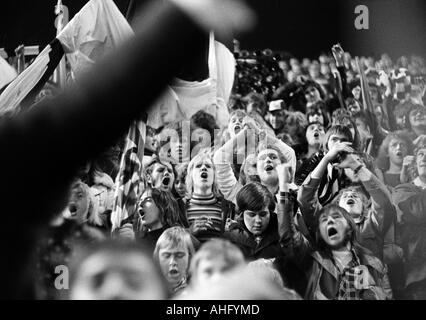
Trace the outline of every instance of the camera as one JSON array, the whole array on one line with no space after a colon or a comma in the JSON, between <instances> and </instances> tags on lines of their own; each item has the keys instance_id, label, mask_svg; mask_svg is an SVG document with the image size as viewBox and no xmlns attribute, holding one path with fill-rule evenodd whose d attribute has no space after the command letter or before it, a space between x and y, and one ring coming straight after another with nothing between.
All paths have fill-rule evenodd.
<instances>
[{"instance_id":1,"label":"camera","mask_svg":"<svg viewBox=\"0 0 426 320\"><path fill-rule=\"evenodd\" d=\"M348 152L344 151L342 151L338 153L336 157L331 163L332 164L336 164L340 163L344 160L345 160L348 154Z\"/></svg>"}]
</instances>

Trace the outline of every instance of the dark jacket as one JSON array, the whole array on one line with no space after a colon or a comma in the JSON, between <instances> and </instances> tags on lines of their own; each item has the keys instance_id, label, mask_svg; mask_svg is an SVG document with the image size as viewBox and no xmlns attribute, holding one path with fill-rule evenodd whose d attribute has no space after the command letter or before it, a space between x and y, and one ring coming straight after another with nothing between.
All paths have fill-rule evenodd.
<instances>
[{"instance_id":1,"label":"dark jacket","mask_svg":"<svg viewBox=\"0 0 426 320\"><path fill-rule=\"evenodd\" d=\"M279 244L279 238L277 226L277 218L275 213L271 213L269 224L263 235L262 239L258 245L253 234L249 232L244 223L244 218L240 216L237 222L231 225L228 232L225 233L225 237L240 248L247 260L255 260L260 258L271 259L282 256L282 250Z\"/></svg>"},{"instance_id":2,"label":"dark jacket","mask_svg":"<svg viewBox=\"0 0 426 320\"><path fill-rule=\"evenodd\" d=\"M304 270L308 276L308 283L304 293L300 293L307 299L321 300L330 299L334 299L337 297L341 275L339 270L334 263L332 258L325 252L316 249L315 244L310 241L299 232L294 224L294 220L291 214L294 201L289 195L285 194L281 197L278 209L279 233L281 237L281 245L287 258L293 260L300 268ZM375 299L392 299L392 292L389 282L385 265L367 250L361 247L354 246L354 250L360 260L360 264L366 267L374 282L367 290L361 290L361 297L367 298L367 292Z\"/></svg>"}]
</instances>

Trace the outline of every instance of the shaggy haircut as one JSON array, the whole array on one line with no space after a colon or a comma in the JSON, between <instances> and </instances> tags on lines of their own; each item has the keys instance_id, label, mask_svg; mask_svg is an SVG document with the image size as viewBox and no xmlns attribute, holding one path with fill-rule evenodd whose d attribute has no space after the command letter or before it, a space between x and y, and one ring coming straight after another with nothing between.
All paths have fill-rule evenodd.
<instances>
[{"instance_id":1,"label":"shaggy haircut","mask_svg":"<svg viewBox=\"0 0 426 320\"><path fill-rule=\"evenodd\" d=\"M338 135L342 135L346 137L347 141L352 143L354 146L354 139L351 132L349 128L343 125L335 125L331 127L327 131L324 138L323 145L323 150L328 153L328 142L332 134Z\"/></svg>"},{"instance_id":2,"label":"shaggy haircut","mask_svg":"<svg viewBox=\"0 0 426 320\"><path fill-rule=\"evenodd\" d=\"M330 257L332 257L331 249L327 243L322 239L319 228L319 223L321 216L325 215L329 215L337 211L339 213L344 217L348 224L347 236L347 240L356 248L363 248L359 244L358 240L359 236L357 227L355 221L347 211L336 204L329 204L321 209L316 216L316 234L315 232L316 240L316 245L318 249L322 252L326 253Z\"/></svg>"},{"instance_id":3,"label":"shaggy haircut","mask_svg":"<svg viewBox=\"0 0 426 320\"><path fill-rule=\"evenodd\" d=\"M388 153L390 142L395 139L403 141L406 145L407 149L409 155L413 154L413 144L408 134L404 131L400 130L401 131L390 132L381 144L376 162L379 169L383 171L387 171L390 167L389 152Z\"/></svg>"},{"instance_id":4,"label":"shaggy haircut","mask_svg":"<svg viewBox=\"0 0 426 320\"><path fill-rule=\"evenodd\" d=\"M191 160L188 165L186 178L187 196L189 198L191 198L193 191L194 186L194 182L192 178L192 174L195 164L199 161L201 161L205 159L209 159L211 161L213 170L214 172L214 178L212 188L213 193L216 197L220 197L222 196L217 186L216 181L216 171L212 157L212 153L211 150L207 149L203 149L192 159Z\"/></svg>"},{"instance_id":5,"label":"shaggy haircut","mask_svg":"<svg viewBox=\"0 0 426 320\"><path fill-rule=\"evenodd\" d=\"M167 228L178 225L181 226L187 226L188 224L185 218L184 220L184 215L180 214L181 211L178 203L170 192L154 188L150 189L152 198L158 208L160 212L160 220L163 226ZM139 200L138 208L141 204Z\"/></svg>"},{"instance_id":6,"label":"shaggy haircut","mask_svg":"<svg viewBox=\"0 0 426 320\"><path fill-rule=\"evenodd\" d=\"M183 244L187 249L189 257L189 262L194 255L195 251L193 243L191 237L190 233L184 228L179 226L175 226L165 230L158 239L153 253L154 260L158 263L159 261L159 250L168 246L178 247L179 245Z\"/></svg>"},{"instance_id":7,"label":"shaggy haircut","mask_svg":"<svg viewBox=\"0 0 426 320\"><path fill-rule=\"evenodd\" d=\"M274 197L271 193L266 187L259 183L255 182L245 185L237 194L236 199L239 212L242 213L246 210L257 211L261 211L266 205L271 214L275 209L275 202Z\"/></svg>"}]
</instances>

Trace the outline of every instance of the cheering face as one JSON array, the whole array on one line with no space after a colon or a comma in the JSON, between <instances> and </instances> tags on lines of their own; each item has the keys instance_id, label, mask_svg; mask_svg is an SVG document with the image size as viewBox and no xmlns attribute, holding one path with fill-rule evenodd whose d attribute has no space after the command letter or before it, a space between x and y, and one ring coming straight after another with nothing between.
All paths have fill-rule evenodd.
<instances>
[{"instance_id":1,"label":"cheering face","mask_svg":"<svg viewBox=\"0 0 426 320\"><path fill-rule=\"evenodd\" d=\"M314 122L318 122L322 124L323 126L324 124L324 116L322 114L316 113L314 114L312 114L308 116L308 121L309 123Z\"/></svg>"},{"instance_id":2,"label":"cheering face","mask_svg":"<svg viewBox=\"0 0 426 320\"><path fill-rule=\"evenodd\" d=\"M285 122L284 119L284 115L282 111L276 110L278 111L272 111L270 115L269 121L271 125L274 130L278 130L282 128L283 128Z\"/></svg>"},{"instance_id":3,"label":"cheering face","mask_svg":"<svg viewBox=\"0 0 426 320\"><path fill-rule=\"evenodd\" d=\"M181 198L184 198L187 192L185 178L186 180L187 173L187 169L188 165L186 164L182 164L184 165L178 165L176 168L177 176L175 180L175 189Z\"/></svg>"},{"instance_id":4,"label":"cheering face","mask_svg":"<svg viewBox=\"0 0 426 320\"><path fill-rule=\"evenodd\" d=\"M229 264L221 258L215 259L211 259L205 258L200 260L196 271L194 277L196 281L197 286L207 288L210 286L220 282L226 272L229 271Z\"/></svg>"},{"instance_id":5,"label":"cheering face","mask_svg":"<svg viewBox=\"0 0 426 320\"><path fill-rule=\"evenodd\" d=\"M419 175L420 176L424 178L426 178L426 148L422 148L418 150L416 156L416 162Z\"/></svg>"},{"instance_id":6,"label":"cheering face","mask_svg":"<svg viewBox=\"0 0 426 320\"><path fill-rule=\"evenodd\" d=\"M338 205L350 213L352 217L356 218L360 217L363 211L363 203L361 198L358 192L348 190L348 191L344 192L341 197Z\"/></svg>"},{"instance_id":7,"label":"cheering face","mask_svg":"<svg viewBox=\"0 0 426 320\"><path fill-rule=\"evenodd\" d=\"M171 287L174 287L180 283L187 275L188 268L189 262L189 255L187 247L182 243L180 243L176 246L170 244L164 248L159 250L159 262L162 273Z\"/></svg>"},{"instance_id":8,"label":"cheering face","mask_svg":"<svg viewBox=\"0 0 426 320\"><path fill-rule=\"evenodd\" d=\"M151 151L155 151L157 150L159 145L156 136L155 130L151 128L147 129L145 147L145 148Z\"/></svg>"},{"instance_id":9,"label":"cheering face","mask_svg":"<svg viewBox=\"0 0 426 320\"><path fill-rule=\"evenodd\" d=\"M412 110L409 114L409 120L412 127L421 127L426 126L426 114L425 110L419 109L415 110Z\"/></svg>"},{"instance_id":10,"label":"cheering face","mask_svg":"<svg viewBox=\"0 0 426 320\"><path fill-rule=\"evenodd\" d=\"M162 226L160 216L161 214L159 209L151 196L151 191L147 190L142 194L138 210L142 220L148 229L151 229L158 226L160 227Z\"/></svg>"},{"instance_id":11,"label":"cheering face","mask_svg":"<svg viewBox=\"0 0 426 320\"><path fill-rule=\"evenodd\" d=\"M359 101L361 97L361 87L359 86L357 86L352 89L352 94L355 99Z\"/></svg>"},{"instance_id":12,"label":"cheering face","mask_svg":"<svg viewBox=\"0 0 426 320\"><path fill-rule=\"evenodd\" d=\"M382 107L380 105L376 105L374 109L374 112L376 116L377 120L379 124L382 124L383 120L383 114Z\"/></svg>"},{"instance_id":13,"label":"cheering face","mask_svg":"<svg viewBox=\"0 0 426 320\"><path fill-rule=\"evenodd\" d=\"M244 222L249 232L250 232L255 236L257 236L262 235L267 228L269 224L270 218L270 213L266 205L262 210L257 212L249 210L244 211Z\"/></svg>"},{"instance_id":14,"label":"cheering face","mask_svg":"<svg viewBox=\"0 0 426 320\"><path fill-rule=\"evenodd\" d=\"M324 128L322 125L318 124L311 124L307 129L306 133L306 137L309 146L317 146L322 144L325 134Z\"/></svg>"},{"instance_id":15,"label":"cheering face","mask_svg":"<svg viewBox=\"0 0 426 320\"><path fill-rule=\"evenodd\" d=\"M90 201L89 191L87 186L80 182L74 184L72 188L67 208L64 212L64 216L68 219L73 220L80 224L85 222L88 218L88 214Z\"/></svg>"},{"instance_id":16,"label":"cheering face","mask_svg":"<svg viewBox=\"0 0 426 320\"><path fill-rule=\"evenodd\" d=\"M378 103L379 97L379 91L378 89L374 87L375 88L371 88L369 92L370 92L371 99L373 103Z\"/></svg>"},{"instance_id":17,"label":"cheering face","mask_svg":"<svg viewBox=\"0 0 426 320\"><path fill-rule=\"evenodd\" d=\"M319 227L320 235L323 240L327 245L333 249L337 249L342 247L346 245L349 226L348 222L340 212L336 210L330 212L327 214L322 214L319 218Z\"/></svg>"},{"instance_id":18,"label":"cheering face","mask_svg":"<svg viewBox=\"0 0 426 320\"><path fill-rule=\"evenodd\" d=\"M242 117L238 117L238 115L233 115L230 119L228 127L229 128L229 132L232 138L233 137L235 136L242 130L243 126L243 119Z\"/></svg>"},{"instance_id":19,"label":"cheering face","mask_svg":"<svg viewBox=\"0 0 426 320\"><path fill-rule=\"evenodd\" d=\"M399 129L405 129L406 125L406 119L405 121L406 117L404 115L400 115L395 117L396 123Z\"/></svg>"},{"instance_id":20,"label":"cheering face","mask_svg":"<svg viewBox=\"0 0 426 320\"><path fill-rule=\"evenodd\" d=\"M406 144L403 140L399 139L391 139L388 149L389 161L394 164L399 166L402 165L404 157L408 155L408 149Z\"/></svg>"},{"instance_id":21,"label":"cheering face","mask_svg":"<svg viewBox=\"0 0 426 320\"><path fill-rule=\"evenodd\" d=\"M159 163L155 163L152 169L151 178L152 187L155 188L160 189L164 191L171 191L173 186L175 177L174 176L173 170L170 164L168 163L161 164Z\"/></svg>"},{"instance_id":22,"label":"cheering face","mask_svg":"<svg viewBox=\"0 0 426 320\"><path fill-rule=\"evenodd\" d=\"M277 181L278 177L276 169L276 166L281 163L278 152L272 149L267 149L260 152L257 158L257 173L259 177L262 182L268 182Z\"/></svg>"},{"instance_id":23,"label":"cheering face","mask_svg":"<svg viewBox=\"0 0 426 320\"><path fill-rule=\"evenodd\" d=\"M194 163L194 166L192 172L192 178L194 187L201 188L212 188L214 181L214 167L212 162L209 158L205 157L200 159Z\"/></svg>"},{"instance_id":24,"label":"cheering face","mask_svg":"<svg viewBox=\"0 0 426 320\"><path fill-rule=\"evenodd\" d=\"M357 100L351 99L351 101L348 106L348 110L352 113L350 114L355 114L361 111L361 106L359 102Z\"/></svg>"},{"instance_id":25,"label":"cheering face","mask_svg":"<svg viewBox=\"0 0 426 320\"><path fill-rule=\"evenodd\" d=\"M161 284L161 280L155 271L153 263L146 257L136 252L111 253L107 252L100 252L91 256L84 261L75 276L75 281L71 289L71 299L76 300L151 300L164 299L165 295Z\"/></svg>"},{"instance_id":26,"label":"cheering face","mask_svg":"<svg viewBox=\"0 0 426 320\"><path fill-rule=\"evenodd\" d=\"M317 102L321 101L321 97L319 92L317 88L311 86L306 89L304 93L306 99L308 103L309 104L313 104Z\"/></svg>"}]
</instances>

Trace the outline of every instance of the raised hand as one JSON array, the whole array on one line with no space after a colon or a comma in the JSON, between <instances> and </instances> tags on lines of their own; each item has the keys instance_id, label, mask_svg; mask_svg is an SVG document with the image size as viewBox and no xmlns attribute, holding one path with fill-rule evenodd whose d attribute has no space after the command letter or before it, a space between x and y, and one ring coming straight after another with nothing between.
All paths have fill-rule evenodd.
<instances>
[{"instance_id":1,"label":"raised hand","mask_svg":"<svg viewBox=\"0 0 426 320\"><path fill-rule=\"evenodd\" d=\"M355 152L353 148L351 147L351 143L349 142L336 142L333 147L329 150L325 156L326 159L330 162L336 159L337 155L342 152L350 153L354 153Z\"/></svg>"},{"instance_id":2,"label":"raised hand","mask_svg":"<svg viewBox=\"0 0 426 320\"><path fill-rule=\"evenodd\" d=\"M409 156L405 156L403 160L403 165L402 163L403 168L408 168L412 163L413 165L415 157L413 156L407 155Z\"/></svg>"},{"instance_id":3,"label":"raised hand","mask_svg":"<svg viewBox=\"0 0 426 320\"><path fill-rule=\"evenodd\" d=\"M243 127L248 128L246 129L254 130L254 131L256 135L260 134L261 129L259 125L252 117L246 116L243 120Z\"/></svg>"},{"instance_id":4,"label":"raised hand","mask_svg":"<svg viewBox=\"0 0 426 320\"><path fill-rule=\"evenodd\" d=\"M360 165L362 164L362 163L358 155L354 154L347 154L347 155L344 160L339 163L335 164L334 166L341 169L346 169L346 168L354 170Z\"/></svg>"},{"instance_id":5,"label":"raised hand","mask_svg":"<svg viewBox=\"0 0 426 320\"><path fill-rule=\"evenodd\" d=\"M344 65L344 52L340 44L335 44L337 45L333 45L332 49L331 49L335 60L336 62L336 66L339 67Z\"/></svg>"}]
</instances>

